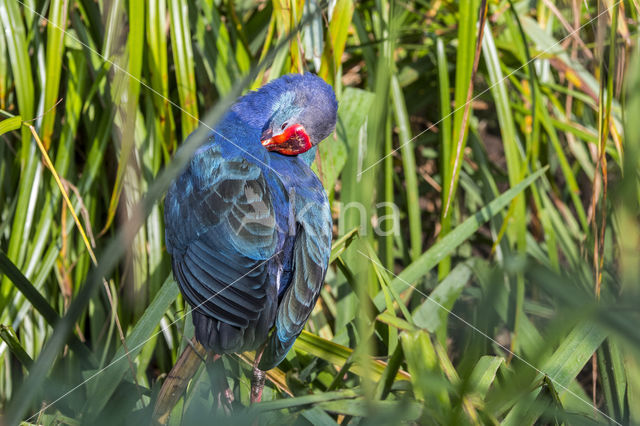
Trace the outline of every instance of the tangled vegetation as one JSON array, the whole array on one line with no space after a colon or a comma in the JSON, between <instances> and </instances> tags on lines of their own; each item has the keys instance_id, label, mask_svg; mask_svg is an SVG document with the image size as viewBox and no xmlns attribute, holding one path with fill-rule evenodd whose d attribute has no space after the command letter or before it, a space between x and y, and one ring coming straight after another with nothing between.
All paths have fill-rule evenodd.
<instances>
[{"instance_id":1,"label":"tangled vegetation","mask_svg":"<svg viewBox=\"0 0 640 426\"><path fill-rule=\"evenodd\" d=\"M540 1L512 0L407 1L297 0L250 1L198 0L0 0L0 414L4 424L148 424L161 385L194 332L188 309L173 280L164 243L162 195L189 158L175 151L200 125L199 141L237 96L285 73L312 71L333 85L340 103L337 132L321 148L315 166L330 197L335 225L331 267L318 303L304 333L280 367L269 372L262 403L249 406L250 354L230 355L211 368L201 365L169 419L171 424L189 424L220 416L225 421L294 424L420 423L427 424L640 423L640 185L640 56L637 0ZM233 392L233 405L220 408L210 389L222 374Z\"/></svg>"}]
</instances>

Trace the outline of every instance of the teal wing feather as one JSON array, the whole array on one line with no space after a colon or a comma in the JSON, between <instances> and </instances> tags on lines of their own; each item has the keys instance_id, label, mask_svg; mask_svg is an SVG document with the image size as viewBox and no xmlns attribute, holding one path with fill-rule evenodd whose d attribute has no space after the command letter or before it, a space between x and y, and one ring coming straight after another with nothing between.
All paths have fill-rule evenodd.
<instances>
[{"instance_id":1,"label":"teal wing feather","mask_svg":"<svg viewBox=\"0 0 640 426\"><path fill-rule=\"evenodd\" d=\"M277 298L269 270L269 261L277 249L277 228L269 189L263 173L254 163L243 158L225 156L216 145L198 152L185 171L170 189L165 200L166 247L171 255L174 274L183 294L194 309L193 314L196 336L201 343L219 353L253 349L265 340L274 320Z\"/></svg>"},{"instance_id":2,"label":"teal wing feather","mask_svg":"<svg viewBox=\"0 0 640 426\"><path fill-rule=\"evenodd\" d=\"M301 332L316 303L323 284L329 261L331 246L331 221L329 205L323 190L314 193L318 200L312 202L299 196L296 200L305 200L305 203L296 203L299 212L296 216L297 227L293 249L293 259L291 280L278 306L275 322L275 328L268 341L262 356L259 367L265 371L279 364L284 358Z\"/></svg>"}]
</instances>

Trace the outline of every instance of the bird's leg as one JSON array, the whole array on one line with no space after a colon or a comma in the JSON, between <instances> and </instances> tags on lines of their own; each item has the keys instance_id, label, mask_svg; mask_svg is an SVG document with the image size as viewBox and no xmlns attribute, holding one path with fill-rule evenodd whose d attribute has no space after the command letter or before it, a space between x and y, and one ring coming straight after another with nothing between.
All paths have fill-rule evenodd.
<instances>
[{"instance_id":1,"label":"bird's leg","mask_svg":"<svg viewBox=\"0 0 640 426\"><path fill-rule=\"evenodd\" d=\"M266 375L264 371L260 370L258 367L265 347L264 346L256 352L256 354L253 366L253 376L251 382L251 404L256 403L261 401L265 380Z\"/></svg>"},{"instance_id":2,"label":"bird's leg","mask_svg":"<svg viewBox=\"0 0 640 426\"><path fill-rule=\"evenodd\" d=\"M219 409L228 415L231 413L232 405L234 398L233 393L229 387L223 365L221 360L221 356L210 352L206 365L211 385L211 391Z\"/></svg>"}]
</instances>

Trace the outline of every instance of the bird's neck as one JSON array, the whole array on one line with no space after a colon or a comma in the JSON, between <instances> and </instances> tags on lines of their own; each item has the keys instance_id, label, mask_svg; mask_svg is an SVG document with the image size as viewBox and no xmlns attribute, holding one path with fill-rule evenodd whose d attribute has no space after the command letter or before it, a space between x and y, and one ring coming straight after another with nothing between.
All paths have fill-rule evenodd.
<instances>
[{"instance_id":1,"label":"bird's neck","mask_svg":"<svg viewBox=\"0 0 640 426\"><path fill-rule=\"evenodd\" d=\"M319 148L316 146L314 146L307 151L301 154L299 154L299 157L310 167L315 159L317 150Z\"/></svg>"}]
</instances>

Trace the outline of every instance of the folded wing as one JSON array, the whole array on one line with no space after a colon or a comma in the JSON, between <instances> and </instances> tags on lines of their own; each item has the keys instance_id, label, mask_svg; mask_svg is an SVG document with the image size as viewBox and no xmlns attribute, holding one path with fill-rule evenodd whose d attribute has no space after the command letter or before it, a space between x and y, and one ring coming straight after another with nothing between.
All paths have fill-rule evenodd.
<instances>
[{"instance_id":1,"label":"folded wing","mask_svg":"<svg viewBox=\"0 0 640 426\"><path fill-rule=\"evenodd\" d=\"M282 361L303 329L305 324L315 305L321 290L327 270L331 247L331 221L328 203L317 203L313 209L308 209L308 204L297 210L305 213L297 215L298 225L293 250L293 267L291 281L278 306L275 324L275 329L270 336L262 356L259 367L264 370L271 369Z\"/></svg>"},{"instance_id":2,"label":"folded wing","mask_svg":"<svg viewBox=\"0 0 640 426\"><path fill-rule=\"evenodd\" d=\"M276 220L267 184L259 167L243 158L224 158L215 144L205 152L194 157L185 173L172 185L165 201L166 247L171 255L174 274L184 296L193 308L196 336L201 343L219 353L241 351L265 340L275 315L277 300L276 290L270 283L268 263L275 253L277 244Z\"/></svg>"}]
</instances>

